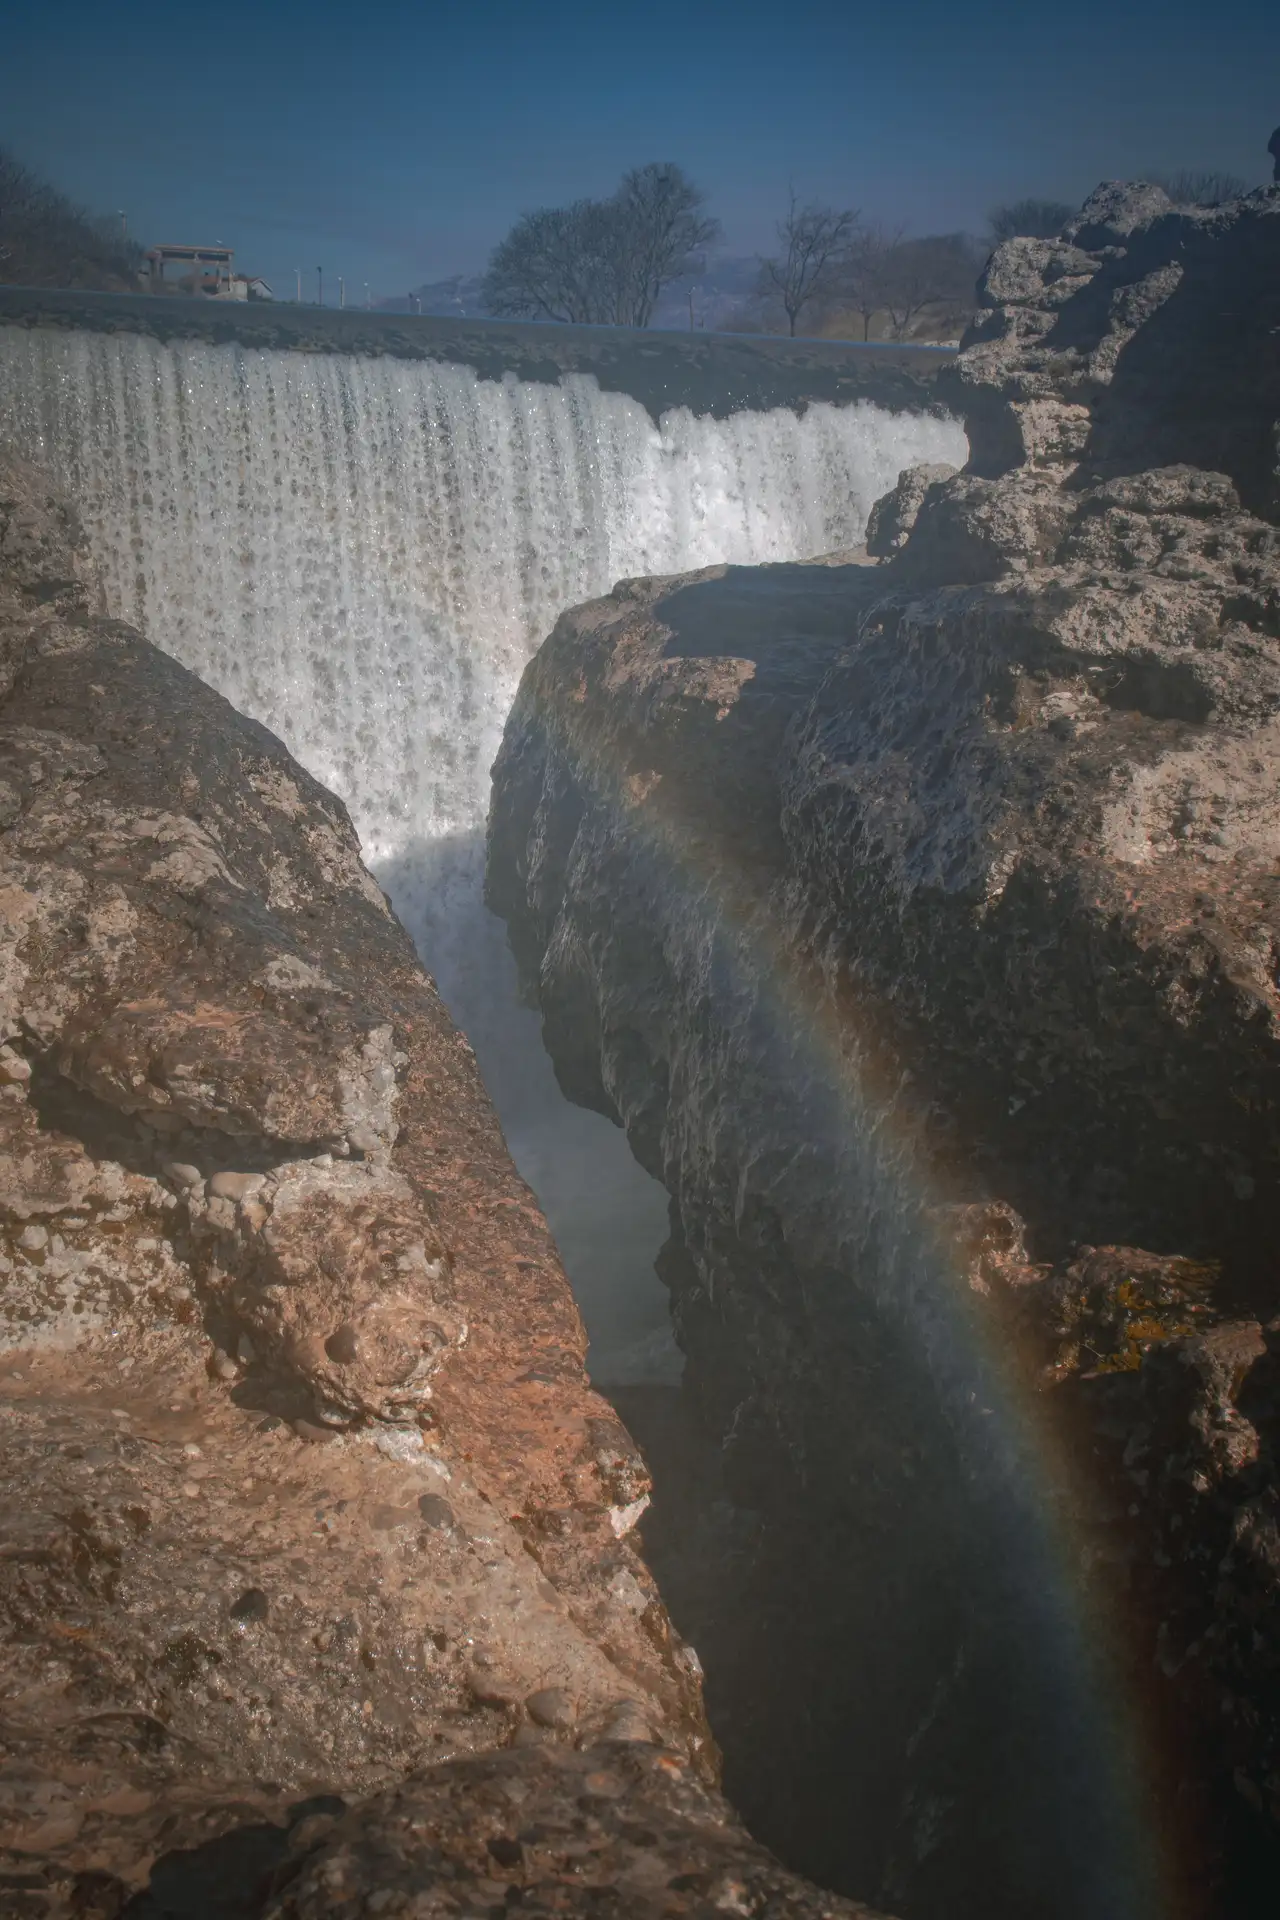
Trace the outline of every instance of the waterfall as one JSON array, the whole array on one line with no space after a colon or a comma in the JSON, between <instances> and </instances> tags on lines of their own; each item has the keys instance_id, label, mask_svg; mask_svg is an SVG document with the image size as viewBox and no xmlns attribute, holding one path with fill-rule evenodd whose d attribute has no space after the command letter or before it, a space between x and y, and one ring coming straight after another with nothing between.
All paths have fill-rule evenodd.
<instances>
[{"instance_id":1,"label":"waterfall","mask_svg":"<svg viewBox=\"0 0 1280 1920\"><path fill-rule=\"evenodd\" d=\"M142 335L0 327L7 441L48 469L77 504L113 615L128 621L281 737L308 770L345 799L366 851L479 1052L515 1152L550 1215L572 1273L583 1192L595 1191L614 1266L627 1207L649 1209L644 1270L661 1235L660 1199L622 1194L642 1177L596 1116L561 1114L555 1150L547 1114L547 1068L514 1007L507 962L479 901L490 766L522 668L563 608L606 591L618 578L731 562L785 561L858 544L871 505L911 463L967 458L964 431L954 421L857 405L738 413L720 421L674 409L656 426L640 403L572 374L559 385L483 380L464 366L154 340ZM624 1155L607 1177L596 1163L604 1152Z\"/></svg>"}]
</instances>

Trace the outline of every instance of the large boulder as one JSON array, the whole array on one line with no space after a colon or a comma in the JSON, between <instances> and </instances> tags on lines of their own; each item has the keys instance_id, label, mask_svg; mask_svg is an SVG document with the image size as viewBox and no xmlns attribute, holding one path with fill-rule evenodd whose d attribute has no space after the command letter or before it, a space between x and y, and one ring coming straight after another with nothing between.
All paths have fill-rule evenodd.
<instances>
[{"instance_id":1,"label":"large boulder","mask_svg":"<svg viewBox=\"0 0 1280 1920\"><path fill-rule=\"evenodd\" d=\"M583 1330L544 1220L511 1162L473 1060L361 856L345 811L267 733L130 629L98 617L71 515L30 468L0 470L0 868L0 1500L0 1906L6 1914L258 1913L302 1871L338 1814L413 1773L423 1821L488 1803L476 1757L496 1758L510 1803L536 1793L545 1819L571 1826L593 1779L607 1775L615 1825L574 1847L604 1891L634 1870L618 1828L654 1812L644 1753L682 1804L662 1870L754 1875L780 1912L815 1913L816 1893L763 1861L719 1799L693 1655L674 1632L632 1536L649 1478L627 1430L585 1380ZM290 1911L392 1911L378 1866L311 1874ZM396 1861L395 1898L426 1897L434 1868L415 1857ZM520 1879L493 1848L491 1902Z\"/></svg>"},{"instance_id":2,"label":"large boulder","mask_svg":"<svg viewBox=\"0 0 1280 1920\"><path fill-rule=\"evenodd\" d=\"M1280 1833L1276 1236L1280 1228L1280 905L1276 877L1279 669L1280 193L1268 189L1218 210L1174 211L1159 189L1106 187L1058 239L1007 242L986 268L983 308L946 383L973 450L961 475L908 473L873 518L879 568L738 570L625 586L564 618L526 674L495 772L489 879L566 1090L614 1115L672 1196L673 1238L662 1256L696 1403L751 1553L726 1585L724 1619L747 1578L776 1605L771 1638L717 1630L707 1567L667 1536L662 1575L705 1606L698 1632L741 1806L795 1858L921 1915L1142 1910L1141 1824L1174 1835L1166 1867L1213 1913L1265 1913ZM810 1631L802 1653L781 1624L803 1604ZM1116 1638L1113 1663L1087 1622L1102 1619ZM1142 1729L1121 1762L1116 1724Z\"/></svg>"}]
</instances>

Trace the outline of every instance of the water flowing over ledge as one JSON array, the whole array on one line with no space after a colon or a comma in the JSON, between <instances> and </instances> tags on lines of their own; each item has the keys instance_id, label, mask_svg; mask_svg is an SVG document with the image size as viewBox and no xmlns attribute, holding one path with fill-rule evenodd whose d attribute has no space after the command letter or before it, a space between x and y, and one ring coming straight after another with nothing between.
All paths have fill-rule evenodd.
<instances>
[{"instance_id":1,"label":"water flowing over ledge","mask_svg":"<svg viewBox=\"0 0 1280 1920\"><path fill-rule=\"evenodd\" d=\"M714 418L780 407L800 410L820 400L844 407L861 399L896 412L925 412L936 406L934 390L939 371L955 360L953 348L899 343L857 343L763 335L740 335L399 314L278 302L234 303L187 298L0 286L0 323L29 328L143 335L150 340L466 366L481 378L500 380L508 374L526 383L557 384L568 374L591 374L603 389L639 400L655 423L677 406Z\"/></svg>"},{"instance_id":2,"label":"water flowing over ledge","mask_svg":"<svg viewBox=\"0 0 1280 1920\"><path fill-rule=\"evenodd\" d=\"M560 387L480 380L468 368L311 357L121 337L8 333L0 346L12 394L18 450L47 462L78 503L114 614L137 624L235 704L279 733L305 766L346 800L371 862L394 859L415 841L471 831L484 820L490 766L522 667L561 610L630 575L674 573L711 563L780 561L857 544L870 507L910 463L964 457L963 430L946 420L819 404L800 418L785 409L715 421L676 411L657 430L638 403L574 375Z\"/></svg>"},{"instance_id":3,"label":"water flowing over ledge","mask_svg":"<svg viewBox=\"0 0 1280 1920\"><path fill-rule=\"evenodd\" d=\"M533 1017L518 1008L501 930L480 905L482 840L491 766L522 669L562 610L631 575L676 572L713 563L779 561L857 545L871 505L910 463L965 457L964 431L949 419L858 404L703 417L675 409L657 427L641 402L572 372L559 384L483 379L466 366L252 349L122 334L0 327L0 355L16 449L44 464L77 503L113 615L129 621L283 739L306 768L345 800L365 848L479 1054L519 1161L544 1200L601 1350L644 1341L665 1318L665 1298L650 1269L665 1228L665 1198L637 1170L608 1123L557 1102ZM606 1232L616 1281L594 1311L582 1290ZM585 1220L582 1192L600 1195L599 1222Z\"/></svg>"}]
</instances>

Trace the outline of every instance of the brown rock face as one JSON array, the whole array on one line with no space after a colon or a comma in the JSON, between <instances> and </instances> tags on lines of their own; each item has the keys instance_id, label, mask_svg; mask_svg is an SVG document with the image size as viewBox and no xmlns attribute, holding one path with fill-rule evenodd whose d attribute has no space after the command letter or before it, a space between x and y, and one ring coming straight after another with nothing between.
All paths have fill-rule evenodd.
<instances>
[{"instance_id":1,"label":"brown rock face","mask_svg":"<svg viewBox=\"0 0 1280 1920\"><path fill-rule=\"evenodd\" d=\"M361 858L345 812L268 734L131 631L95 616L70 516L30 470L4 468L0 488L0 1382L0 1911L114 1917L152 1877L151 1911L252 1915L277 1896L310 1915L396 1910L433 1880L418 1856L397 1855L386 1887L371 1857L287 1887L347 1803L413 1774L421 1819L462 1815L489 1775L464 1763L501 1750L502 1792L566 1822L599 1769L614 1824L573 1845L601 1890L657 1857L665 1873L742 1873L788 1913L827 1911L744 1840L718 1796L692 1655L672 1632L650 1574L627 1540L649 1477L625 1429L584 1380L582 1328L543 1219L513 1168L472 1059ZM635 1748L681 1801L663 1842L628 1842L655 1793Z\"/></svg>"},{"instance_id":2,"label":"brown rock face","mask_svg":"<svg viewBox=\"0 0 1280 1920\"><path fill-rule=\"evenodd\" d=\"M1280 568L1277 479L1280 194L1266 190L1214 213L1173 213L1157 189L1098 192L1062 241L1011 241L986 269L986 309L946 381L974 450L964 474L914 469L874 515L875 568L772 568L635 584L565 617L528 670L495 773L489 878L567 1092L620 1118L639 1157L673 1195L673 1238L663 1256L697 1415L716 1438L701 1517L736 1561L725 1591L687 1546L696 1498L663 1488L645 1534L673 1608L702 1651L732 1792L760 1833L837 1885L929 1915L1135 1913L1168 1908L1235 1917L1270 1910L1280 1830L1280 1305L1274 1250L1280 1229L1277 818ZM731 1618L749 1591L754 1627Z\"/></svg>"}]
</instances>

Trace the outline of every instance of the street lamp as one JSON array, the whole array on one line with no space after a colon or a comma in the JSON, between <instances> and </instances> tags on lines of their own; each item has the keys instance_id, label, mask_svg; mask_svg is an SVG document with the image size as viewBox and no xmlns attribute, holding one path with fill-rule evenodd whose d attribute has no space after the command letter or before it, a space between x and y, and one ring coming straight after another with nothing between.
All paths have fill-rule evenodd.
<instances>
[{"instance_id":1,"label":"street lamp","mask_svg":"<svg viewBox=\"0 0 1280 1920\"><path fill-rule=\"evenodd\" d=\"M122 238L127 239L128 232L127 225L127 216L124 210L117 210L118 216L121 222Z\"/></svg>"},{"instance_id":2,"label":"street lamp","mask_svg":"<svg viewBox=\"0 0 1280 1920\"><path fill-rule=\"evenodd\" d=\"M318 266L316 270L318 279L318 305L323 306L323 268Z\"/></svg>"},{"instance_id":3,"label":"street lamp","mask_svg":"<svg viewBox=\"0 0 1280 1920\"><path fill-rule=\"evenodd\" d=\"M296 286L296 303L301 305L301 268L295 268Z\"/></svg>"},{"instance_id":4,"label":"street lamp","mask_svg":"<svg viewBox=\"0 0 1280 1920\"><path fill-rule=\"evenodd\" d=\"M366 296L366 309L371 310L371 297L369 283L363 283Z\"/></svg>"},{"instance_id":5,"label":"street lamp","mask_svg":"<svg viewBox=\"0 0 1280 1920\"><path fill-rule=\"evenodd\" d=\"M339 305L340 309L345 308L345 281L343 276L339 276Z\"/></svg>"}]
</instances>

